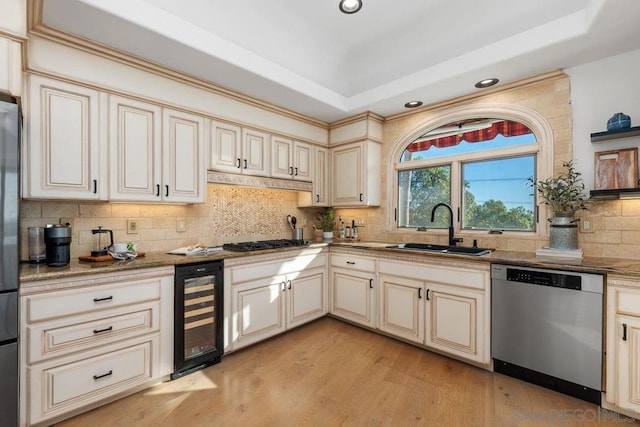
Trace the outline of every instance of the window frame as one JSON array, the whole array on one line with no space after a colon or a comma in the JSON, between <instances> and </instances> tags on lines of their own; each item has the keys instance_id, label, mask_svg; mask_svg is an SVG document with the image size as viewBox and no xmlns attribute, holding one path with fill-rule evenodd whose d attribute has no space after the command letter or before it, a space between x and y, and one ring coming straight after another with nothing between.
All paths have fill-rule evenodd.
<instances>
[{"instance_id":1,"label":"window frame","mask_svg":"<svg viewBox=\"0 0 640 427\"><path fill-rule=\"evenodd\" d=\"M418 123L397 138L389 151L387 180L388 184L388 206L389 210L387 231L399 233L413 234L418 229L414 227L398 227L398 171L443 165L451 165L451 205L455 215L454 222L454 231L460 235L487 233L485 230L461 229L461 219L457 214L458 209L462 209L462 163L466 161L487 160L535 154L536 179L544 179L552 176L553 166L553 132L548 122L536 111L523 106L508 104L487 104L483 105L469 105L438 112ZM417 160L401 163L400 159L407 146L420 135L451 122L472 118L495 118L520 122L529 127L537 139L535 143L498 149L490 149L477 152ZM509 236L536 237L547 237L549 228L547 222L549 214L547 209L540 209L537 199L535 203L537 222L535 231L508 231ZM448 232L442 229L433 229L432 231L439 234Z\"/></svg>"}]
</instances>

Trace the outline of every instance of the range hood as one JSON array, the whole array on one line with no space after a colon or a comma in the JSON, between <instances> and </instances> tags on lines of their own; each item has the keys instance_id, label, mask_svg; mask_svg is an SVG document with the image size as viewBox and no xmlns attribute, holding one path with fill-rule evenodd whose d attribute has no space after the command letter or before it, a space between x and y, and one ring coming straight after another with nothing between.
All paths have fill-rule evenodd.
<instances>
[{"instance_id":1,"label":"range hood","mask_svg":"<svg viewBox=\"0 0 640 427\"><path fill-rule=\"evenodd\" d=\"M241 175L212 171L207 171L207 182L211 183L249 187L258 188L264 188L286 190L308 192L312 192L313 184L310 182L299 181L291 179L279 179L275 178Z\"/></svg>"}]
</instances>

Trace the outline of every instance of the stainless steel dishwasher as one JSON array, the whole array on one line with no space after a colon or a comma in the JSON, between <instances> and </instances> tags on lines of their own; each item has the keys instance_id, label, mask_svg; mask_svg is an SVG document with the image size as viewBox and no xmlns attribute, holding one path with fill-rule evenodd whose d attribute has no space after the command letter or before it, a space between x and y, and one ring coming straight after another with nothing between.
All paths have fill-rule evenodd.
<instances>
[{"instance_id":1,"label":"stainless steel dishwasher","mask_svg":"<svg viewBox=\"0 0 640 427\"><path fill-rule=\"evenodd\" d=\"M495 371L595 403L600 405L602 388L603 320L603 277L600 275L492 264L492 355Z\"/></svg>"}]
</instances>

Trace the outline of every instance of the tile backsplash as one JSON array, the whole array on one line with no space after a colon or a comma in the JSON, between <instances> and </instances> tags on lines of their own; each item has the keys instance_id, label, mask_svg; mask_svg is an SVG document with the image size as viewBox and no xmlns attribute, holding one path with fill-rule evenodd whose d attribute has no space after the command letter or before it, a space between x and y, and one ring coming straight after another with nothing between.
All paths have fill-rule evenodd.
<instances>
[{"instance_id":1,"label":"tile backsplash","mask_svg":"<svg viewBox=\"0 0 640 427\"><path fill-rule=\"evenodd\" d=\"M163 251L199 243L210 245L218 245L229 242L286 238L292 238L292 232L287 221L287 215L294 215L298 220L298 228L304 228L304 240L313 240L315 236L312 227L318 210L311 208L298 208L298 194L292 191L251 188L213 184L208 184L207 203L195 205L172 205L71 202L63 201L32 201L26 200L21 202L21 259L28 259L27 228L33 226L42 226L53 223L71 223L72 229L71 258L87 255L96 247L97 237L90 232L99 226L113 230L115 242L135 242L139 251ZM127 220L136 220L138 234L127 234ZM187 231L177 232L178 220L184 220Z\"/></svg>"}]
</instances>

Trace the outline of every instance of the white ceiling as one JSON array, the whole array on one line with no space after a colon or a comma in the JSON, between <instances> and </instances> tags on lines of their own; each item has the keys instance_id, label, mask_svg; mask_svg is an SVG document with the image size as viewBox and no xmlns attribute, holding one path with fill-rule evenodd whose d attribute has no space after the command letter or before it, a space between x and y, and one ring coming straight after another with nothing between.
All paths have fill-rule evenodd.
<instances>
[{"instance_id":1,"label":"white ceiling","mask_svg":"<svg viewBox=\"0 0 640 427\"><path fill-rule=\"evenodd\" d=\"M365 111L371 111L386 116L405 111L403 104L414 99L430 104L477 91L473 83L487 77L498 77L502 84L546 72L578 65L640 48L640 0L364 0L362 11L353 15L341 14L336 0L44 0L43 20L47 25L73 33L191 74L244 94L329 122Z\"/></svg>"}]
</instances>

